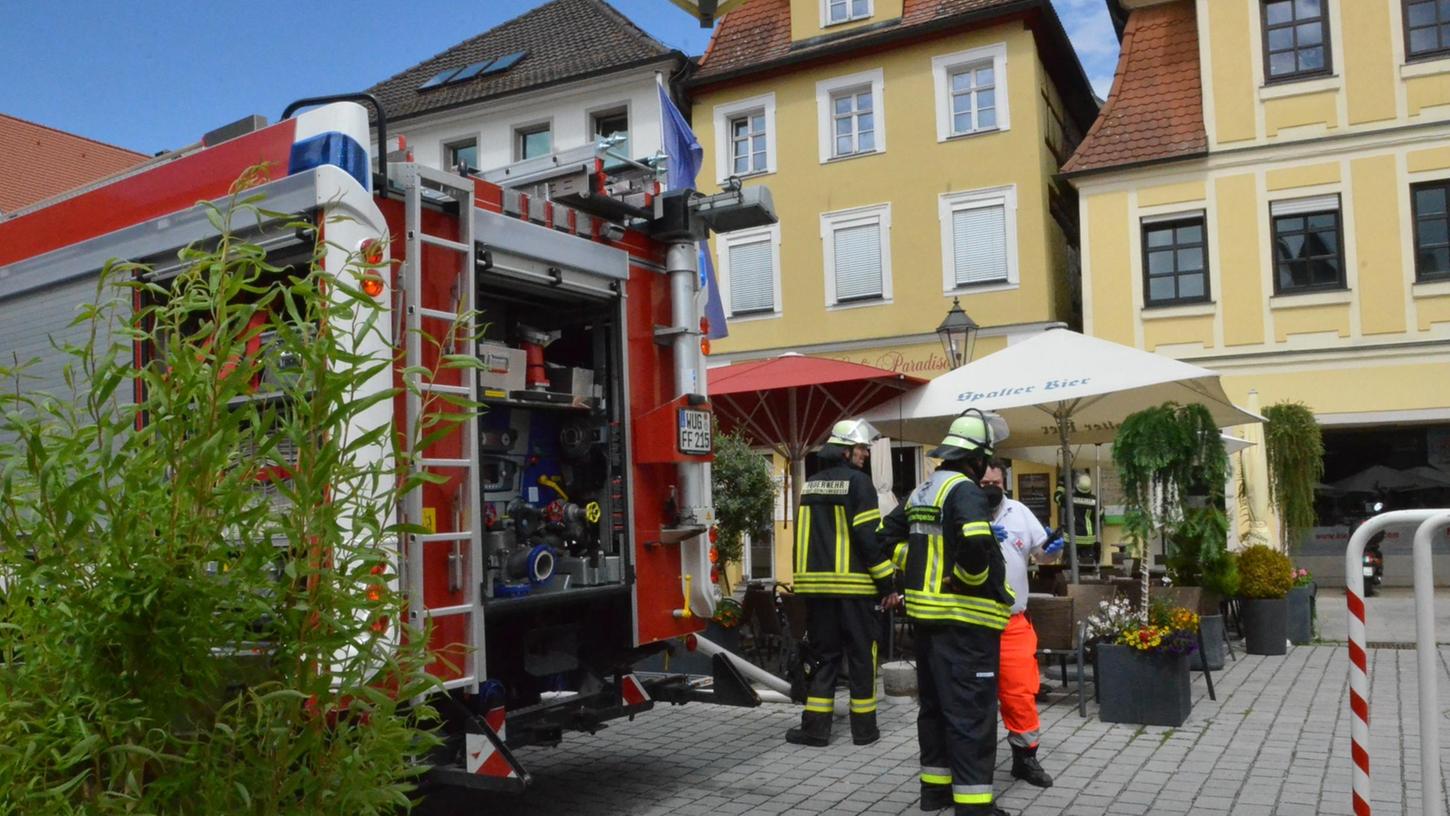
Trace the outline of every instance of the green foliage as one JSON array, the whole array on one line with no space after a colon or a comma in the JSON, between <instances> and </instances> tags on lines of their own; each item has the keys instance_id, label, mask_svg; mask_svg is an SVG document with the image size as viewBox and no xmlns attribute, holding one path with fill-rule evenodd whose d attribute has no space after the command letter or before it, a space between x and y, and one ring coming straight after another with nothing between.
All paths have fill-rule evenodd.
<instances>
[{"instance_id":1,"label":"green foliage","mask_svg":"<svg viewBox=\"0 0 1450 816\"><path fill-rule=\"evenodd\" d=\"M1270 499L1279 509L1284 521L1286 538L1291 548L1297 545L1301 534L1315 523L1315 487L1322 477L1324 470L1323 458L1324 452L1321 430L1311 410L1301 402L1280 402L1264 409L1266 451L1269 473Z\"/></svg>"},{"instance_id":2,"label":"green foliage","mask_svg":"<svg viewBox=\"0 0 1450 816\"><path fill-rule=\"evenodd\" d=\"M1123 422L1114 443L1113 456L1127 501L1126 515L1129 538L1141 546L1161 530L1172 545L1168 565L1178 583L1222 584L1230 579L1231 561L1227 555L1227 521L1223 508L1223 486L1227 476L1228 461L1222 438L1207 408L1200 405L1180 405L1170 402L1134 413ZM1193 494L1206 497L1206 501L1189 502Z\"/></svg>"},{"instance_id":3,"label":"green foliage","mask_svg":"<svg viewBox=\"0 0 1450 816\"><path fill-rule=\"evenodd\" d=\"M330 273L315 262L281 269L269 264L264 249L232 238L233 219L263 217L256 199L235 198L228 210L209 210L220 243L183 251L184 271L170 283L146 282L130 264L107 265L94 303L75 320L89 331L86 343L61 348L72 393L53 397L31 391L23 360L0 373L0 537L0 663L0 786L5 812L60 814L241 814L394 813L404 807L423 754L433 746L430 709L405 703L433 686L421 669L429 659L421 632L399 644L402 598L397 590L395 505L416 482L400 466L391 419L369 420L365 411L393 399L391 352L368 353L362 342L387 326L388 313L355 288L358 264ZM268 369L286 372L264 386L281 397L256 400L256 383ZM133 343L156 353L138 373L132 364ZM135 379L143 390L138 401L129 399ZM358 332L326 330L351 322Z\"/></svg>"},{"instance_id":4,"label":"green foliage","mask_svg":"<svg viewBox=\"0 0 1450 816\"><path fill-rule=\"evenodd\" d=\"M1238 556L1238 568L1240 576L1239 596L1246 598L1274 599L1286 597L1295 582L1292 565L1288 557L1275 549L1262 545L1255 545L1242 550Z\"/></svg>"},{"instance_id":5,"label":"green foliage","mask_svg":"<svg viewBox=\"0 0 1450 816\"><path fill-rule=\"evenodd\" d=\"M761 454L753 450L743 436L736 434L716 434L715 457L711 467L714 506L719 533L716 544L721 564L740 562L743 557L744 537L768 530L772 522L776 498L776 489L769 464Z\"/></svg>"}]
</instances>

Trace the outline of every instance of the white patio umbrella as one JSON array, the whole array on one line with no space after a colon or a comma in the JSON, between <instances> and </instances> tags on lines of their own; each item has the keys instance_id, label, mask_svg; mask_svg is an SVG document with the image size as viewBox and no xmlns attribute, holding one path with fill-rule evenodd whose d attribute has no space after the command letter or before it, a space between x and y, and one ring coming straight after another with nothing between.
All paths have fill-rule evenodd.
<instances>
[{"instance_id":1,"label":"white patio umbrella","mask_svg":"<svg viewBox=\"0 0 1450 816\"><path fill-rule=\"evenodd\" d=\"M1064 473L1072 471L1072 444L1111 442L1122 420L1136 411L1169 401L1206 406L1219 428L1263 421L1260 417L1235 406L1225 395L1217 373L1185 362L1056 327L935 378L927 384L885 402L866 414L868 419L895 438L933 445L943 437L951 421L968 407L999 413L1012 430L1006 448L1036 447L1057 444ZM1072 580L1079 580L1074 525L1068 525Z\"/></svg>"}]
</instances>

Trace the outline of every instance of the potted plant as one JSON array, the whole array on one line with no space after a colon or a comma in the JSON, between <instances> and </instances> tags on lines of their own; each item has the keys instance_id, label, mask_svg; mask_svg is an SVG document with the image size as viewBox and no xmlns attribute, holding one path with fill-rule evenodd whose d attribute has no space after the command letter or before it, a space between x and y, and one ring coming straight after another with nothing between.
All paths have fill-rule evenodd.
<instances>
[{"instance_id":1,"label":"potted plant","mask_svg":"<svg viewBox=\"0 0 1450 816\"><path fill-rule=\"evenodd\" d=\"M1199 616L1192 610L1160 604L1151 604L1146 619L1132 610L1124 598L1110 604L1105 603L1099 613L1089 618L1089 635L1095 639L1095 670L1098 681L1099 715L1102 721L1177 727L1186 720L1192 707L1189 667L1189 656L1196 650Z\"/></svg>"},{"instance_id":2,"label":"potted plant","mask_svg":"<svg viewBox=\"0 0 1450 816\"><path fill-rule=\"evenodd\" d=\"M1262 413L1267 421L1264 429L1265 451L1268 467L1270 500L1278 509L1283 525L1283 539L1289 552L1295 552L1304 532L1316 523L1315 489L1324 472L1324 451L1321 430L1311 410L1305 405L1295 402L1281 402L1267 407Z\"/></svg>"},{"instance_id":3,"label":"potted plant","mask_svg":"<svg viewBox=\"0 0 1450 816\"><path fill-rule=\"evenodd\" d=\"M1297 645L1312 643L1314 630L1314 598L1317 587L1309 570L1302 568L1292 568L1291 572L1293 584L1286 597L1286 628L1288 640Z\"/></svg>"},{"instance_id":4,"label":"potted plant","mask_svg":"<svg viewBox=\"0 0 1450 816\"><path fill-rule=\"evenodd\" d=\"M767 460L752 448L747 440L737 433L721 434L717 430L715 437L715 458L710 469L718 536L714 543L712 559L717 579L725 596L729 598L732 594L728 572L729 565L741 563L743 557L745 536L758 535L771 528L776 497L776 489Z\"/></svg>"},{"instance_id":5,"label":"potted plant","mask_svg":"<svg viewBox=\"0 0 1450 816\"><path fill-rule=\"evenodd\" d=\"M1204 569L1201 578L1203 592L1200 602L1200 630L1202 634L1202 651L1191 655L1190 670L1203 670L1205 662L1210 670L1220 670L1225 666L1227 637L1225 620L1221 610L1222 599L1237 596L1239 589L1239 579L1236 553L1230 551L1225 553L1221 560L1214 562L1212 569Z\"/></svg>"},{"instance_id":6,"label":"potted plant","mask_svg":"<svg viewBox=\"0 0 1450 816\"><path fill-rule=\"evenodd\" d=\"M1261 655L1282 655L1286 653L1287 619L1287 596L1294 583L1292 566L1287 556L1267 546L1255 545L1242 550L1238 558L1240 607L1247 653Z\"/></svg>"}]
</instances>

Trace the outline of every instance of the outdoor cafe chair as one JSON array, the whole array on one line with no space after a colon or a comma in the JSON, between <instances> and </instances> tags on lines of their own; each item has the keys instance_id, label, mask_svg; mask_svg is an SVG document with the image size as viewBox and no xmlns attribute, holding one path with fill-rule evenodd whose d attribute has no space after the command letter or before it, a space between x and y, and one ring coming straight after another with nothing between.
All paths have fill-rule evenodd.
<instances>
[{"instance_id":1,"label":"outdoor cafe chair","mask_svg":"<svg viewBox=\"0 0 1450 816\"><path fill-rule=\"evenodd\" d=\"M1071 597L1052 597L1041 595L1030 595L1028 601L1028 615L1037 634L1038 646L1037 655L1058 659L1065 688L1068 684L1067 662L1069 657L1074 658L1077 671L1077 696L1080 716L1086 716L1085 692L1084 688L1085 664L1084 652L1086 624L1085 620L1079 620L1074 614L1076 601Z\"/></svg>"}]
</instances>

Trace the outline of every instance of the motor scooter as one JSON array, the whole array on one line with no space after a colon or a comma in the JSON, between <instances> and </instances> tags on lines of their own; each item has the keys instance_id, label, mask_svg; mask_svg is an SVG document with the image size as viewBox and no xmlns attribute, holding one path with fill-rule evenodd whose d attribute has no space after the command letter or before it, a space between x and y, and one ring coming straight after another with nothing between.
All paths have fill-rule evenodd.
<instances>
[{"instance_id":1,"label":"motor scooter","mask_svg":"<svg viewBox=\"0 0 1450 816\"><path fill-rule=\"evenodd\" d=\"M1366 545L1362 558L1362 568L1364 580L1364 595L1369 598L1376 595L1383 579L1383 556L1380 545L1384 538L1384 531L1374 535Z\"/></svg>"}]
</instances>

